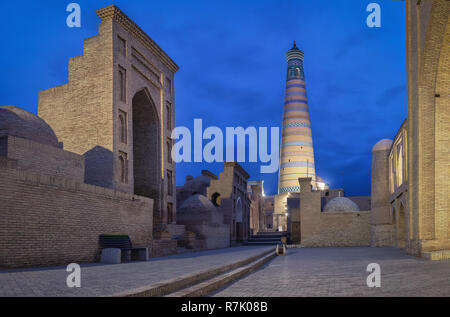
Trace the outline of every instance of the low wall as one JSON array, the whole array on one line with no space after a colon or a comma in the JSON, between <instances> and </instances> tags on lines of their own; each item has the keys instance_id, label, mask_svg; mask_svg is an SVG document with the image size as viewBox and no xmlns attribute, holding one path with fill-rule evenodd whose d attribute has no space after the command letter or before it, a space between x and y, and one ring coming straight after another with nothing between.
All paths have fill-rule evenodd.
<instances>
[{"instance_id":1,"label":"low wall","mask_svg":"<svg viewBox=\"0 0 450 317\"><path fill-rule=\"evenodd\" d=\"M92 262L99 259L98 234L128 234L135 246L151 247L153 216L153 200L113 190L80 183L67 179L41 175L14 169L14 163L3 158L0 163L0 267L5 268L58 265L65 265L72 263Z\"/></svg>"},{"instance_id":2,"label":"low wall","mask_svg":"<svg viewBox=\"0 0 450 317\"><path fill-rule=\"evenodd\" d=\"M70 178L83 184L85 175L84 157L52 146L35 142L30 140L12 136L6 136L4 139L4 145L3 155L10 159L17 160L18 166L21 170L59 177Z\"/></svg>"},{"instance_id":3,"label":"low wall","mask_svg":"<svg viewBox=\"0 0 450 317\"><path fill-rule=\"evenodd\" d=\"M230 229L228 225L217 225L199 224L197 225L187 225L186 228L187 230L195 233L198 239L202 240L201 247L204 249L215 249L226 248L230 246Z\"/></svg>"},{"instance_id":4,"label":"low wall","mask_svg":"<svg viewBox=\"0 0 450 317\"><path fill-rule=\"evenodd\" d=\"M301 245L305 247L320 247L343 246L369 246L371 238L370 215L370 211L348 212L321 212L317 209L314 213L301 210Z\"/></svg>"}]
</instances>

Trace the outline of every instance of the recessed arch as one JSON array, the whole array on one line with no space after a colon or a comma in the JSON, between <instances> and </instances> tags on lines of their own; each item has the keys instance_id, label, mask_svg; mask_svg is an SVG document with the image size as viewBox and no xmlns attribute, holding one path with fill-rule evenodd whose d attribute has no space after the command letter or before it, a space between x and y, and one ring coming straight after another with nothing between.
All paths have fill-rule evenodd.
<instances>
[{"instance_id":1,"label":"recessed arch","mask_svg":"<svg viewBox=\"0 0 450 317\"><path fill-rule=\"evenodd\" d=\"M147 88L144 88L137 91L133 97L132 102L133 142L133 162L134 192L135 194L159 200L160 196L160 184L161 180L160 169L161 163L159 154L160 150L160 123L156 106Z\"/></svg>"},{"instance_id":2,"label":"recessed arch","mask_svg":"<svg viewBox=\"0 0 450 317\"><path fill-rule=\"evenodd\" d=\"M211 200L213 204L217 207L221 205L221 197L220 193L216 192L211 196Z\"/></svg>"},{"instance_id":3,"label":"recessed arch","mask_svg":"<svg viewBox=\"0 0 450 317\"><path fill-rule=\"evenodd\" d=\"M235 210L235 216L236 222L243 222L243 207L242 202L240 197L238 197L236 201Z\"/></svg>"}]
</instances>

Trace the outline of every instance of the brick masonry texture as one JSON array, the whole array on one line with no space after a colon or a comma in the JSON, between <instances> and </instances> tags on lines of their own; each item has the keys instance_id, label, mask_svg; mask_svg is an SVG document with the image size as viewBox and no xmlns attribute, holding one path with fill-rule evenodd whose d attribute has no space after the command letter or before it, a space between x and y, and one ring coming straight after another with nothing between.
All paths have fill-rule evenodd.
<instances>
[{"instance_id":1,"label":"brick masonry texture","mask_svg":"<svg viewBox=\"0 0 450 317\"><path fill-rule=\"evenodd\" d=\"M370 243L370 211L363 211L325 212L321 212L321 192L317 191L311 192L310 186L312 178L300 179L300 187L302 190L300 193L300 208L293 208L291 212L292 216L292 228L293 236L300 240L292 242L299 243L305 247L349 246L368 246Z\"/></svg>"},{"instance_id":2,"label":"brick masonry texture","mask_svg":"<svg viewBox=\"0 0 450 317\"><path fill-rule=\"evenodd\" d=\"M407 220L411 227L408 233L408 240L406 246L407 251L411 254L419 255L423 252L442 250L450 250L450 209L448 196L450 183L450 153L449 149L450 137L450 2L445 0L424 0L418 5L411 1L406 1L407 31L408 117L408 206L409 210Z\"/></svg>"},{"instance_id":3,"label":"brick masonry texture","mask_svg":"<svg viewBox=\"0 0 450 317\"><path fill-rule=\"evenodd\" d=\"M15 169L3 158L0 167L0 203L3 219L0 223L0 268L69 264L74 263L92 262L99 259L98 234L128 234L136 246L151 247L153 200L108 189L80 183L70 179L50 176Z\"/></svg>"},{"instance_id":4,"label":"brick masonry texture","mask_svg":"<svg viewBox=\"0 0 450 317\"><path fill-rule=\"evenodd\" d=\"M38 172L44 175L63 177L69 178L81 183L84 183L84 158L81 156L71 152L65 151L59 148L25 139L11 136L7 136L6 145L6 158L17 161L19 168L25 171L31 171Z\"/></svg>"},{"instance_id":5,"label":"brick masonry texture","mask_svg":"<svg viewBox=\"0 0 450 317\"><path fill-rule=\"evenodd\" d=\"M145 286L187 274L208 270L214 267L230 264L256 255L274 247L236 247L217 250L185 253L162 258L152 259L146 262L135 262L112 265L96 264L81 265L81 288L67 288L66 279L69 274L64 267L35 268L15 270L0 270L0 297L21 296L104 296L111 295L132 289Z\"/></svg>"},{"instance_id":6,"label":"brick masonry texture","mask_svg":"<svg viewBox=\"0 0 450 317\"><path fill-rule=\"evenodd\" d=\"M83 55L71 58L69 62L69 78L67 84L39 92L39 114L53 129L66 150L86 156L86 181L91 184L111 188L155 199L155 215L158 222L167 223L167 204L171 202L173 213L171 219L175 222L176 201L174 195L170 195L168 186L172 186L172 193L176 190L175 180L176 176L174 164L168 160L171 132L174 120L174 75L179 68L146 33L114 5L96 11L101 20L98 35L84 40ZM120 115L125 115L125 141L121 137ZM125 157L126 167L126 181L122 179L121 158ZM172 182L166 181L169 171L172 175Z\"/></svg>"},{"instance_id":7,"label":"brick masonry texture","mask_svg":"<svg viewBox=\"0 0 450 317\"><path fill-rule=\"evenodd\" d=\"M219 291L213 296L228 297L277 297L324 296L349 296L353 297L366 296L450 296L450 260L436 262L405 255L404 250L386 247L377 248L361 247L350 247L346 248L324 248L314 249L310 248L288 249L286 256L277 257L260 270L232 284L227 288ZM365 282L369 274L366 270L368 263L378 263L381 268L381 288L369 288Z\"/></svg>"}]
</instances>

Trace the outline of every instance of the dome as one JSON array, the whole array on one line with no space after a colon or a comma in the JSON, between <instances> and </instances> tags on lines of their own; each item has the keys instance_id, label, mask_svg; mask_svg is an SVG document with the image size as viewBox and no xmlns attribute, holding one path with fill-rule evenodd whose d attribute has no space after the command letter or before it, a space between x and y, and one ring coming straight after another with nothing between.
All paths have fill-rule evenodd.
<instances>
[{"instance_id":1,"label":"dome","mask_svg":"<svg viewBox=\"0 0 450 317\"><path fill-rule=\"evenodd\" d=\"M194 210L197 212L207 212L212 211L216 208L210 200L206 197L205 196L196 194L191 196L187 200L182 203L180 209L189 210Z\"/></svg>"},{"instance_id":2,"label":"dome","mask_svg":"<svg viewBox=\"0 0 450 317\"><path fill-rule=\"evenodd\" d=\"M331 212L350 211L360 211L359 207L351 200L345 197L336 197L332 199L326 204L326 205L324 209L325 212Z\"/></svg>"},{"instance_id":3,"label":"dome","mask_svg":"<svg viewBox=\"0 0 450 317\"><path fill-rule=\"evenodd\" d=\"M383 139L381 140L375 144L373 148L372 147L372 152L378 151L382 151L389 150L391 147L393 141L389 139Z\"/></svg>"},{"instance_id":4,"label":"dome","mask_svg":"<svg viewBox=\"0 0 450 317\"><path fill-rule=\"evenodd\" d=\"M31 140L40 143L57 147L59 143L55 133L45 121L37 116L29 112L15 106L0 106L0 136L9 135Z\"/></svg>"}]
</instances>

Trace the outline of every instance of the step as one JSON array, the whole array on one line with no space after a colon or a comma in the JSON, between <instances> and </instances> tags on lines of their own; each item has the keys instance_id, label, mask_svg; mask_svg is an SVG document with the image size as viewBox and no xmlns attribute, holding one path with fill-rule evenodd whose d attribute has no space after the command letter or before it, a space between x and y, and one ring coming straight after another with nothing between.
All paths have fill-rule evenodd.
<instances>
[{"instance_id":1,"label":"step","mask_svg":"<svg viewBox=\"0 0 450 317\"><path fill-rule=\"evenodd\" d=\"M274 249L266 250L253 256L246 258L230 264L215 267L202 271L188 274L142 287L137 288L114 294L107 297L152 297L163 296L194 285L210 279L214 277L247 265L269 254L275 254Z\"/></svg>"},{"instance_id":2,"label":"step","mask_svg":"<svg viewBox=\"0 0 450 317\"><path fill-rule=\"evenodd\" d=\"M260 243L281 243L280 240L250 240L246 242L243 244Z\"/></svg>"},{"instance_id":3,"label":"step","mask_svg":"<svg viewBox=\"0 0 450 317\"><path fill-rule=\"evenodd\" d=\"M256 235L252 235L250 236L257 237L281 237L284 235L270 235L262 234L258 234Z\"/></svg>"},{"instance_id":4,"label":"step","mask_svg":"<svg viewBox=\"0 0 450 317\"><path fill-rule=\"evenodd\" d=\"M276 256L275 252L271 252L263 257L258 259L253 262L229 272L224 273L220 275L191 287L186 288L170 294L166 297L202 297L208 295L214 291L219 289L255 271L268 262Z\"/></svg>"},{"instance_id":5,"label":"step","mask_svg":"<svg viewBox=\"0 0 450 317\"><path fill-rule=\"evenodd\" d=\"M260 246L267 245L267 246L272 245L276 245L280 243L278 242L247 242L243 244L247 246L252 246L252 245L256 246Z\"/></svg>"}]
</instances>

